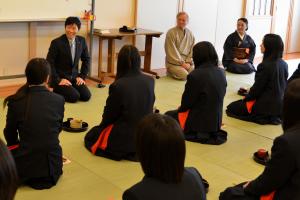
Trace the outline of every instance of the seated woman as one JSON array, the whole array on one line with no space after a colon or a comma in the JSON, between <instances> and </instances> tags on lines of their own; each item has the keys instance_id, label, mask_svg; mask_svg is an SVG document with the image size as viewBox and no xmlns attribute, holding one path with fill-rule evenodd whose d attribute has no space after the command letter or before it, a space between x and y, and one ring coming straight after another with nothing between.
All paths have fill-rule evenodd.
<instances>
[{"instance_id":1,"label":"seated woman","mask_svg":"<svg viewBox=\"0 0 300 200\"><path fill-rule=\"evenodd\" d=\"M15 163L11 154L6 146L0 138L0 199L3 200L13 200L15 196L18 186L19 182L18 181L18 177L16 169Z\"/></svg>"},{"instance_id":2,"label":"seated woman","mask_svg":"<svg viewBox=\"0 0 300 200\"><path fill-rule=\"evenodd\" d=\"M134 135L136 127L139 121L146 115L153 112L153 107L155 99L154 88L154 79L151 77L141 73L141 58L138 49L133 46L123 46L118 55L117 74L116 79L109 89L109 96L108 96L102 117L102 121L99 126L96 126L89 131L85 137L85 145L87 149L97 156L101 156L116 160L126 159L131 160L135 160L135 156L136 152L134 142Z\"/></svg>"},{"instance_id":3,"label":"seated woman","mask_svg":"<svg viewBox=\"0 0 300 200\"><path fill-rule=\"evenodd\" d=\"M260 124L272 124L277 125L281 123L281 118L282 104L284 92L286 88L288 75L288 66L286 62L282 60L283 51L284 47L281 37L277 35L273 34L267 34L264 38L261 47L261 51L264 55L262 63L258 67L257 72L255 76L255 82L244 99L231 103L227 108L227 115L232 117L247 121L251 121Z\"/></svg>"},{"instance_id":4,"label":"seated woman","mask_svg":"<svg viewBox=\"0 0 300 200\"><path fill-rule=\"evenodd\" d=\"M145 117L141 122L138 127L136 138L137 154L141 164L145 177L139 182L123 193L123 200L171 200L206 200L206 195L201 176L196 168L186 168L184 167L186 148L182 132L178 123L169 116L157 114L152 114Z\"/></svg>"},{"instance_id":5,"label":"seated woman","mask_svg":"<svg viewBox=\"0 0 300 200\"><path fill-rule=\"evenodd\" d=\"M208 144L218 145L227 141L227 133L221 130L224 97L226 92L227 83L224 70L218 67L218 56L212 44L208 42L200 42L193 47L193 58L195 65L195 70L189 74L187 80L179 109L177 110L167 112L166 114L171 116L180 122L180 124L185 134L185 138L190 141L198 142Z\"/></svg>"},{"instance_id":6,"label":"seated woman","mask_svg":"<svg viewBox=\"0 0 300 200\"><path fill-rule=\"evenodd\" d=\"M300 134L299 136L300 128L300 93L299 95L300 88L300 79L290 82L284 97L283 110L283 123L282 125L284 134L276 138L274 142L270 161L268 162L264 171L258 178L248 183L239 185L233 188L228 188L225 192L221 194L220 199L223 200L236 199L259 200L261 196L270 197L269 199L280 200L293 200L300 199L300 152L299 148L300 142ZM240 194L235 198L234 199L235 194ZM242 194L245 198L241 198Z\"/></svg>"},{"instance_id":7,"label":"seated woman","mask_svg":"<svg viewBox=\"0 0 300 200\"><path fill-rule=\"evenodd\" d=\"M289 79L288 82L291 82L292 80L300 78L300 65L299 63L298 67Z\"/></svg>"},{"instance_id":8,"label":"seated woman","mask_svg":"<svg viewBox=\"0 0 300 200\"><path fill-rule=\"evenodd\" d=\"M253 66L253 62L255 55L256 51L256 47L255 43L252 38L245 33L248 29L248 20L245 18L240 18L237 22L237 30L233 33L228 36L225 42L224 47L224 52L222 62L224 67L228 71L232 73L243 74L249 74L255 71L255 67Z\"/></svg>"},{"instance_id":9,"label":"seated woman","mask_svg":"<svg viewBox=\"0 0 300 200\"><path fill-rule=\"evenodd\" d=\"M37 58L31 60L27 65L25 72L27 80L27 83L18 90L17 93L6 98L3 105L8 105L6 126L4 130L4 135L8 145L12 151L14 157L21 182L35 189L45 189L50 188L55 185L62 173L62 151L59 140L59 133L61 132L64 113L64 97L49 91L47 88L47 83L49 79L50 69L49 63L45 59Z\"/></svg>"}]
</instances>

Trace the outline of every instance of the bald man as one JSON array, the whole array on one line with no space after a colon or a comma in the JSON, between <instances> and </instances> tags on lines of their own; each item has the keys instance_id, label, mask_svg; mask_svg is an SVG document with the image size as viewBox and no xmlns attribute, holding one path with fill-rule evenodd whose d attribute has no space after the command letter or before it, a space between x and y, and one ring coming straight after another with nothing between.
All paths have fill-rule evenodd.
<instances>
[{"instance_id":1,"label":"bald man","mask_svg":"<svg viewBox=\"0 0 300 200\"><path fill-rule=\"evenodd\" d=\"M180 80L186 80L188 75L194 68L192 57L192 50L195 43L195 39L193 34L187 27L189 20L188 14L184 12L177 13L177 26L171 29L167 33L165 43L166 62L166 66L168 74L174 78Z\"/></svg>"}]
</instances>

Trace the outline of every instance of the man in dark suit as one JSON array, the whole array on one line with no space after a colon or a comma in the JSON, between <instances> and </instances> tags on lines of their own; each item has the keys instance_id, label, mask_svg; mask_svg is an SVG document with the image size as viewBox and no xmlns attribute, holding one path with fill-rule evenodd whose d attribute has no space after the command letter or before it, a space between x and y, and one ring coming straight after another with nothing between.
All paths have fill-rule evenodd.
<instances>
[{"instance_id":1,"label":"man in dark suit","mask_svg":"<svg viewBox=\"0 0 300 200\"><path fill-rule=\"evenodd\" d=\"M47 57L48 62L51 64L51 87L53 87L55 93L57 93L63 96L67 102L75 103L79 100L84 101L88 101L92 95L86 85L85 80L88 74L90 65L90 57L86 43L85 39L77 34L80 29L81 25L79 18L75 17L67 17L65 24L65 34L53 40L51 43ZM83 62L79 72L79 60Z\"/></svg>"},{"instance_id":2,"label":"man in dark suit","mask_svg":"<svg viewBox=\"0 0 300 200\"><path fill-rule=\"evenodd\" d=\"M299 63L298 67L289 79L288 82L290 82L296 79L300 78L300 65Z\"/></svg>"}]
</instances>

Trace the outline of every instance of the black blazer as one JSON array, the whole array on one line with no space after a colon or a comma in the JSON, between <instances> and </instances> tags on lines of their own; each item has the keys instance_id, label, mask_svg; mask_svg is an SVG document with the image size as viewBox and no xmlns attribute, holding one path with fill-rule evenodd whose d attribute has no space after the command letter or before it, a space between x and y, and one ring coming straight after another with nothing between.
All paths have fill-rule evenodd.
<instances>
[{"instance_id":1,"label":"black blazer","mask_svg":"<svg viewBox=\"0 0 300 200\"><path fill-rule=\"evenodd\" d=\"M139 73L130 73L119 79L110 85L108 98L107 98L102 117L102 121L99 127L100 131L96 133L97 137L87 134L85 139L88 148L95 143L100 132L112 123L114 126L109 137L106 152L116 159L121 159L130 154L135 154L135 130L139 121L146 115L152 113L155 100L154 87L154 79L151 77L138 72Z\"/></svg>"},{"instance_id":2,"label":"black blazer","mask_svg":"<svg viewBox=\"0 0 300 200\"><path fill-rule=\"evenodd\" d=\"M287 85L288 71L288 66L286 62L281 59L277 61L267 61L269 60L263 62L257 67L257 71L255 77L255 82L251 88L248 95L246 96L245 101L256 100L253 110L252 114L257 115L264 115L268 116L281 117L283 99L284 93Z\"/></svg>"},{"instance_id":3,"label":"black blazer","mask_svg":"<svg viewBox=\"0 0 300 200\"><path fill-rule=\"evenodd\" d=\"M8 146L19 144L19 148L12 152L15 159L19 175L22 181L32 178L55 176L62 174L62 151L59 140L59 134L62 129L62 125L64 114L64 98L56 94L49 91L44 86L35 86L30 88L27 97L14 101L10 101L8 104L8 109L6 125L4 131L4 135Z\"/></svg>"},{"instance_id":4,"label":"black blazer","mask_svg":"<svg viewBox=\"0 0 300 200\"><path fill-rule=\"evenodd\" d=\"M299 63L298 67L293 74L289 79L288 82L291 82L292 80L300 78L300 65Z\"/></svg>"},{"instance_id":5,"label":"black blazer","mask_svg":"<svg viewBox=\"0 0 300 200\"><path fill-rule=\"evenodd\" d=\"M256 45L253 39L247 34L245 36L243 40L239 37L239 35L237 31L234 32L228 36L223 46L224 52L222 60L224 66L227 67L229 63L231 63L233 60L234 59L233 52L234 47L243 48L249 48L250 52L249 59L248 59L251 64L253 64L254 56L255 58L256 49Z\"/></svg>"},{"instance_id":6,"label":"black blazer","mask_svg":"<svg viewBox=\"0 0 300 200\"><path fill-rule=\"evenodd\" d=\"M275 200L296 200L300 199L300 148L299 150L300 142L300 126L299 124L294 127L288 130L281 136L275 139L272 149L272 156L264 171L258 178L251 182L247 188L245 188L245 192L251 194L258 196L268 194L276 190L275 196Z\"/></svg>"},{"instance_id":7,"label":"black blazer","mask_svg":"<svg viewBox=\"0 0 300 200\"><path fill-rule=\"evenodd\" d=\"M194 169L197 172L192 172L190 168L186 168L184 172L183 178L181 183L177 184L170 184L164 183L154 178L144 177L142 181L141 181L124 192L123 196L123 200L206 200L206 195L203 184L202 185L202 180L201 176L198 171Z\"/></svg>"},{"instance_id":8,"label":"black blazer","mask_svg":"<svg viewBox=\"0 0 300 200\"><path fill-rule=\"evenodd\" d=\"M73 64L72 59L70 45L66 35L64 34L58 38L54 39L51 43L47 57L48 62L51 64L51 85L54 86L59 83L62 78L67 79L71 81L78 77L85 79L88 74L90 66L90 57L85 39L85 38L77 35L75 39L76 43L76 50L74 62ZM82 60L82 65L79 73L79 60Z\"/></svg>"},{"instance_id":9,"label":"black blazer","mask_svg":"<svg viewBox=\"0 0 300 200\"><path fill-rule=\"evenodd\" d=\"M227 83L225 75L224 70L216 66L209 64L205 64L198 67L192 72L188 75L186 84L184 92L182 96L181 105L178 112L184 112L190 110L186 123L184 132L200 132L204 133L213 132L219 131L222 123L223 102L226 91Z\"/></svg>"}]
</instances>

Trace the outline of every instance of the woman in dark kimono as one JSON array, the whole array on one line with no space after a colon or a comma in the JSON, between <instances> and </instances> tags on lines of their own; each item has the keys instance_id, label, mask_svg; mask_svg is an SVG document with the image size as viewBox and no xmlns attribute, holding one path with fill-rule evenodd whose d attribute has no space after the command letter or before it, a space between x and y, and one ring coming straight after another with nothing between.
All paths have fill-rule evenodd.
<instances>
[{"instance_id":1,"label":"woman in dark kimono","mask_svg":"<svg viewBox=\"0 0 300 200\"><path fill-rule=\"evenodd\" d=\"M153 78L142 73L140 69L141 61L138 49L133 46L127 46L123 47L120 51L118 57L117 74L115 82L109 87L109 95L107 99L106 104L100 125L93 128L85 135L85 147L95 155L109 158L115 160L127 159L130 160L135 160L136 151L135 148L134 136L136 127L139 121L146 115L153 112L153 107L155 99L154 90L154 80Z\"/></svg>"},{"instance_id":2,"label":"woman in dark kimono","mask_svg":"<svg viewBox=\"0 0 300 200\"><path fill-rule=\"evenodd\" d=\"M248 20L245 18L240 18L237 22L237 30L233 33L228 36L225 42L224 47L224 52L222 61L224 68L228 71L232 73L243 74L249 74L255 71L255 67L253 66L253 62L255 55L256 51L256 47L255 43L252 38L245 33L248 29Z\"/></svg>"},{"instance_id":3,"label":"woman in dark kimono","mask_svg":"<svg viewBox=\"0 0 300 200\"><path fill-rule=\"evenodd\" d=\"M6 98L4 102L4 106L8 105L6 126L4 130L4 135L8 145L13 155L21 182L35 189L48 189L55 185L62 173L62 151L59 140L59 134L62 129L62 125L64 114L64 97L49 91L47 87L50 71L50 64L44 59L35 58L28 63L25 73L27 78L27 83L17 91L17 93Z\"/></svg>"},{"instance_id":4,"label":"woman in dark kimono","mask_svg":"<svg viewBox=\"0 0 300 200\"><path fill-rule=\"evenodd\" d=\"M283 110L283 122L282 126L284 133L275 139L272 148L271 158L264 170L255 180L226 189L220 196L220 200L263 200L261 199L269 200L296 200L300 199L300 148L299 150L300 142L300 97L300 80L298 79L293 81L289 84L284 97Z\"/></svg>"},{"instance_id":5,"label":"woman in dark kimono","mask_svg":"<svg viewBox=\"0 0 300 200\"><path fill-rule=\"evenodd\" d=\"M251 88L249 92L243 100L236 101L227 106L227 115L232 117L247 121L251 121L260 124L272 124L277 125L281 123L281 117L283 96L286 88L288 75L288 66L286 62L282 60L284 45L280 36L273 34L267 34L264 38L261 46L261 50L264 55L262 63L258 66L256 75L255 76L255 82Z\"/></svg>"},{"instance_id":6,"label":"woman in dark kimono","mask_svg":"<svg viewBox=\"0 0 300 200\"><path fill-rule=\"evenodd\" d=\"M185 138L190 141L206 144L218 145L227 141L227 133L221 129L224 97L226 92L227 83L224 70L218 67L218 56L212 44L208 42L200 42L193 47L193 60L195 64L195 70L189 74L187 80L179 109L177 110L167 112L166 114L169 115L178 120L185 134Z\"/></svg>"}]
</instances>

